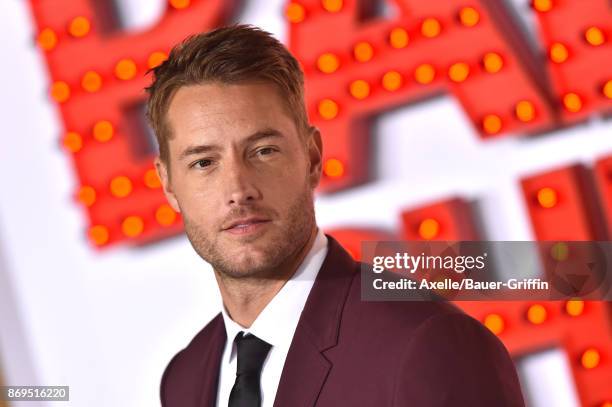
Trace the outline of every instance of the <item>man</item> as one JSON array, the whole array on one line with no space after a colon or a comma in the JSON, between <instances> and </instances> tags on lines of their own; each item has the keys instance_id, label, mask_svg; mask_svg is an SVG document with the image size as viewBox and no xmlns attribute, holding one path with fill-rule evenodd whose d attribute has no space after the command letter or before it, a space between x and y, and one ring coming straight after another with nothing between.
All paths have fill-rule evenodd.
<instances>
[{"instance_id":1,"label":"man","mask_svg":"<svg viewBox=\"0 0 612 407\"><path fill-rule=\"evenodd\" d=\"M446 302L361 302L359 266L334 238L323 233L316 225L313 197L321 176L322 142L320 132L309 124L304 101L303 74L295 58L271 35L254 27L238 25L190 37L171 51L168 60L154 70L154 82L149 88L148 117L158 140L160 153L155 162L168 202L182 215L187 236L196 252L213 267L223 302L222 310L169 362L161 381L161 400L163 407L230 406L269 406L282 407L311 406L523 406L521 391L512 362L501 342L481 324Z\"/></svg>"}]
</instances>

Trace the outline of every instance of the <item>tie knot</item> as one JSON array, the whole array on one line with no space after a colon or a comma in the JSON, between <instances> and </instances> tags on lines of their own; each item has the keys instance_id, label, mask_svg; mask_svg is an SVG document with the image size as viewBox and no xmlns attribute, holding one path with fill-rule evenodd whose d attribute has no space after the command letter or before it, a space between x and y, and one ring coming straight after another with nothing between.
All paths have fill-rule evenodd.
<instances>
[{"instance_id":1,"label":"tie knot","mask_svg":"<svg viewBox=\"0 0 612 407\"><path fill-rule=\"evenodd\" d=\"M237 374L254 374L259 375L261 371L263 364L272 345L249 333L245 335L243 331L240 331L235 338L235 342L237 346Z\"/></svg>"}]
</instances>

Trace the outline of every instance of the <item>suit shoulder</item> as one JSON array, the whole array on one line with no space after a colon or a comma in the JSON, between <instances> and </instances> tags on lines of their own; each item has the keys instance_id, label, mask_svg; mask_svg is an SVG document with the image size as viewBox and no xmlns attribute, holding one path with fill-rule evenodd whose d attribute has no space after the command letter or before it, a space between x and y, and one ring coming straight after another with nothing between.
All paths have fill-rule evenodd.
<instances>
[{"instance_id":1,"label":"suit shoulder","mask_svg":"<svg viewBox=\"0 0 612 407\"><path fill-rule=\"evenodd\" d=\"M429 405L447 405L452 401L461 405L517 407L525 405L517 373L511 356L499 338L473 317L463 313L433 316L419 326L404 347L400 368L401 381L396 384L396 401L398 405L403 405L407 399L421 406L432 400L438 400L440 404ZM401 384L407 382L414 383L413 391Z\"/></svg>"}]
</instances>

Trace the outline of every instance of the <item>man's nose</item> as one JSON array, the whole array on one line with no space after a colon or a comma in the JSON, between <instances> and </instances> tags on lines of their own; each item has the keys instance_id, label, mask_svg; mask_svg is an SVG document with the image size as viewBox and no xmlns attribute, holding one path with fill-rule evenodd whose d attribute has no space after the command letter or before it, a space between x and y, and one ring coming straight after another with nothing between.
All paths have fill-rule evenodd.
<instances>
[{"instance_id":1,"label":"man's nose","mask_svg":"<svg viewBox=\"0 0 612 407\"><path fill-rule=\"evenodd\" d=\"M239 157L235 157L228 160L224 169L225 175L223 179L223 187L226 192L226 203L230 205L241 205L251 203L261 198L261 195L254 182L254 176L253 169Z\"/></svg>"}]
</instances>

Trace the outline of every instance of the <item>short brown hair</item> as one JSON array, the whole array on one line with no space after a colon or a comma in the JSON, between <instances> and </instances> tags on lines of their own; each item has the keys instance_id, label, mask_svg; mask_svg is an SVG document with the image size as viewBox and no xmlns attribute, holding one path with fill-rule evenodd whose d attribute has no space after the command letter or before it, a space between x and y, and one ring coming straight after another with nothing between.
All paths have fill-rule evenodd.
<instances>
[{"instance_id":1,"label":"short brown hair","mask_svg":"<svg viewBox=\"0 0 612 407\"><path fill-rule=\"evenodd\" d=\"M166 115L172 97L180 87L210 82L235 83L250 81L263 81L275 84L286 98L288 111L293 117L299 133L304 135L309 127L304 98L304 76L298 62L283 45L269 33L251 25L232 25L188 37L172 49L167 60L151 70L154 75L152 84L145 89L149 96L146 115L157 139L161 161L169 164L168 140L171 136L170 129L166 121Z\"/></svg>"}]
</instances>

